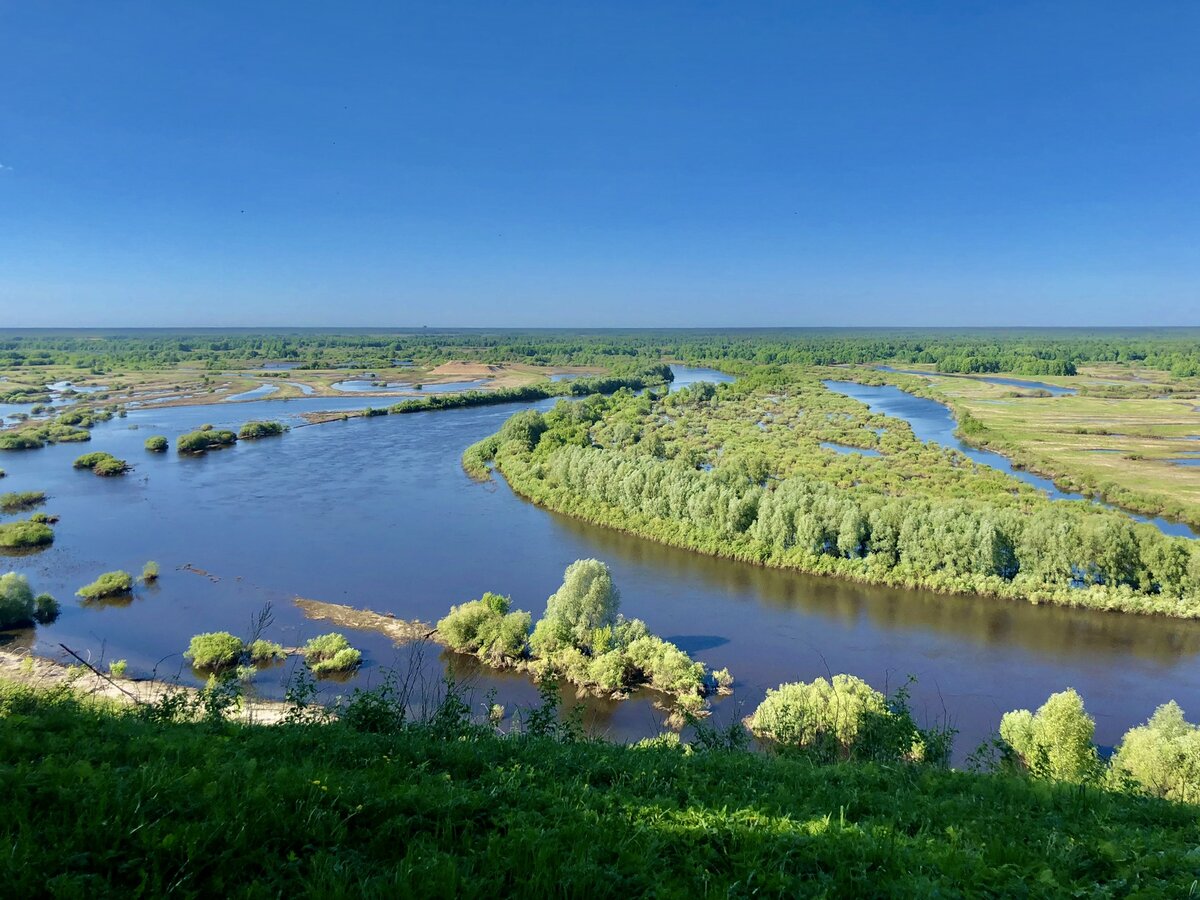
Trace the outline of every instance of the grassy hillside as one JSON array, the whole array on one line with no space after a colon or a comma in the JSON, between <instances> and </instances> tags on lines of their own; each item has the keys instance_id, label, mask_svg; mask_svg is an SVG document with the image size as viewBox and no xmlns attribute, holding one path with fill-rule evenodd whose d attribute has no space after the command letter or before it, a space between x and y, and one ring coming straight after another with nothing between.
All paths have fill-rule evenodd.
<instances>
[{"instance_id":1,"label":"grassy hillside","mask_svg":"<svg viewBox=\"0 0 1200 900\"><path fill-rule=\"evenodd\" d=\"M386 717L364 715L333 724L252 725L154 720L143 711L108 709L70 697L11 686L0 691L0 790L5 798L0 879L11 896L151 895L274 896L299 892L324 896L638 895L1021 896L1185 895L1200 874L1198 810L1181 805L1003 776L958 773L936 768L843 763L832 766L719 749L688 754L671 747L633 748L543 736L499 736L445 712L428 723L368 732L350 726L384 725Z\"/></svg>"}]
</instances>

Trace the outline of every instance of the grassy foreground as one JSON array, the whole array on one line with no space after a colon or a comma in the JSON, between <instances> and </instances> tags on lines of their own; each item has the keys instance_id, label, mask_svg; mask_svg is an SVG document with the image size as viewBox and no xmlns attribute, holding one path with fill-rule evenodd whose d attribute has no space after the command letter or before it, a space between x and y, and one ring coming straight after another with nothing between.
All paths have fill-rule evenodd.
<instances>
[{"instance_id":1,"label":"grassy foreground","mask_svg":"<svg viewBox=\"0 0 1200 900\"><path fill-rule=\"evenodd\" d=\"M5 797L0 878L12 896L157 895L272 896L295 893L336 896L632 895L1027 896L1184 895L1200 875L1196 846L1200 813L1193 807L1003 776L958 773L938 768L843 763L831 766L735 751L684 752L670 747L636 748L543 736L503 736L441 716L384 733L363 732L343 723L274 725L153 721L135 710L106 708L70 695L10 686L0 689L0 789Z\"/></svg>"}]
</instances>

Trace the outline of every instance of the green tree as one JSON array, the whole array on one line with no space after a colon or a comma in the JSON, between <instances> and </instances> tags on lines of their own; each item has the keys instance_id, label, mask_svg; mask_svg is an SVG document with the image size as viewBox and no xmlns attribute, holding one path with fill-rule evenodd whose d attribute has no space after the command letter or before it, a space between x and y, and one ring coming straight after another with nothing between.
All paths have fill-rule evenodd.
<instances>
[{"instance_id":1,"label":"green tree","mask_svg":"<svg viewBox=\"0 0 1200 900\"><path fill-rule=\"evenodd\" d=\"M591 650L595 630L616 625L620 602L620 596L606 564L594 558L573 562L565 571L562 586L548 599L546 612L536 627L530 642L537 654L546 655L567 645Z\"/></svg>"},{"instance_id":2,"label":"green tree","mask_svg":"<svg viewBox=\"0 0 1200 900\"><path fill-rule=\"evenodd\" d=\"M1086 713L1082 699L1076 691L1070 689L1054 694L1034 713L1027 710L1012 711L1003 716L1000 726L1000 736L1017 756L1027 771L1036 777L1075 783L1088 783L1096 780L1100 771L1100 763L1094 744L1095 721Z\"/></svg>"}]
</instances>

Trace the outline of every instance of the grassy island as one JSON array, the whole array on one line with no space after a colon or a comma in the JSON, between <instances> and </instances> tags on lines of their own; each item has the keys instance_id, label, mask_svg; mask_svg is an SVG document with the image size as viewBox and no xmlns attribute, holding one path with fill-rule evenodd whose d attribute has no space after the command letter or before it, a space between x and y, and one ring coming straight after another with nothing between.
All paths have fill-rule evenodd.
<instances>
[{"instance_id":1,"label":"grassy island","mask_svg":"<svg viewBox=\"0 0 1200 900\"><path fill-rule=\"evenodd\" d=\"M210 450L232 445L237 442L238 438L234 432L227 430L217 430L209 426L205 426L200 429L180 436L176 442L177 452L197 455L202 454Z\"/></svg>"}]
</instances>

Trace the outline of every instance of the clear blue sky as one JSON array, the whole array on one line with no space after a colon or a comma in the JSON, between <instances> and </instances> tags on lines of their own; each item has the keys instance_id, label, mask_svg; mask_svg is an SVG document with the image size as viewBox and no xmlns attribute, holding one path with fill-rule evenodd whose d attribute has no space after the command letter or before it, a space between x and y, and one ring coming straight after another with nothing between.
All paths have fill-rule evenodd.
<instances>
[{"instance_id":1,"label":"clear blue sky","mask_svg":"<svg viewBox=\"0 0 1200 900\"><path fill-rule=\"evenodd\" d=\"M426 3L0 2L0 325L741 325L1200 324L1200 2L672 3L664 2Z\"/></svg>"}]
</instances>

